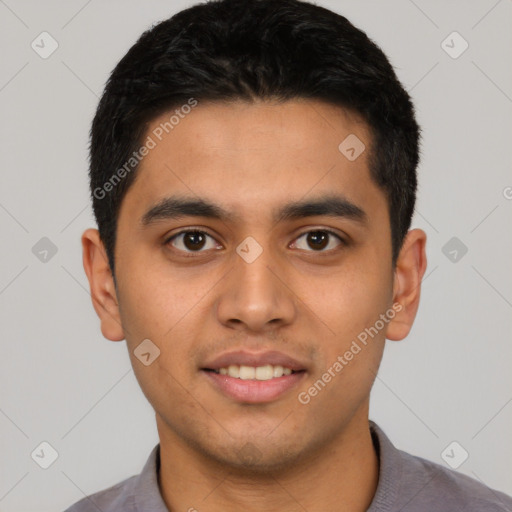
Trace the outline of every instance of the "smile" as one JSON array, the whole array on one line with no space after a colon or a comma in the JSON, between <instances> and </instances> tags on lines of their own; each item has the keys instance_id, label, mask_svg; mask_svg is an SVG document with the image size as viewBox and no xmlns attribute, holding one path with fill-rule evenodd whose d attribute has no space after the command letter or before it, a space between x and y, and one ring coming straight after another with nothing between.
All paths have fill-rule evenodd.
<instances>
[{"instance_id":1,"label":"smile","mask_svg":"<svg viewBox=\"0 0 512 512\"><path fill-rule=\"evenodd\" d=\"M214 390L224 397L236 402L249 404L266 403L276 400L284 396L299 384L307 374L307 363L299 360L289 355L273 350L268 351L252 352L243 349L223 353L201 365L200 370Z\"/></svg>"},{"instance_id":2,"label":"smile","mask_svg":"<svg viewBox=\"0 0 512 512\"><path fill-rule=\"evenodd\" d=\"M231 377L246 380L253 380L266 381L275 378L279 378L285 375L290 375L294 372L292 369L278 365L266 364L268 365L253 367L254 366L238 365L231 365L224 367L212 371L221 375L227 375Z\"/></svg>"}]
</instances>

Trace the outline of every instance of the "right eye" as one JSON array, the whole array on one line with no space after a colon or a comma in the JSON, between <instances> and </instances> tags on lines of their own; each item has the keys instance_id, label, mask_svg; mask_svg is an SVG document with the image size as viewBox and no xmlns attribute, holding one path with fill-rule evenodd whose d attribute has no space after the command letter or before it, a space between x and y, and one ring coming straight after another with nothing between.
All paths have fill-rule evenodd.
<instances>
[{"instance_id":1,"label":"right eye","mask_svg":"<svg viewBox=\"0 0 512 512\"><path fill-rule=\"evenodd\" d=\"M181 251L190 253L199 252L206 252L201 249L207 248L205 250L218 248L214 238L204 231L196 230L189 230L191 229L181 231L173 235L166 240L165 244L170 244L175 248ZM210 242L210 247L208 247L208 239L214 242Z\"/></svg>"}]
</instances>

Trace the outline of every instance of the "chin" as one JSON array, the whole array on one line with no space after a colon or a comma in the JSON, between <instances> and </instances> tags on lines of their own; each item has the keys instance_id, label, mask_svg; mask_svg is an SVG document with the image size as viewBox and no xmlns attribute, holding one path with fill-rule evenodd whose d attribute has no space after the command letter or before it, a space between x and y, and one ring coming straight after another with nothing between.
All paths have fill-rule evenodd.
<instances>
[{"instance_id":1,"label":"chin","mask_svg":"<svg viewBox=\"0 0 512 512\"><path fill-rule=\"evenodd\" d=\"M293 466L295 462L301 458L300 453L292 453L288 451L283 455L282 451L270 453L266 451L263 452L257 448L252 443L248 442L240 451L234 452L228 457L224 454L222 460L218 460L223 466L230 467L236 470L237 475L256 475L267 476L273 473L278 474Z\"/></svg>"},{"instance_id":2,"label":"chin","mask_svg":"<svg viewBox=\"0 0 512 512\"><path fill-rule=\"evenodd\" d=\"M291 443L290 438L275 440L271 443L263 436L259 438L253 435L248 435L246 439L238 439L234 441L232 437L227 444L212 446L210 439L208 446L203 446L203 454L223 466L233 468L237 475L245 474L254 476L258 474L265 475L272 473L281 473L303 458L308 450L306 446Z\"/></svg>"}]
</instances>

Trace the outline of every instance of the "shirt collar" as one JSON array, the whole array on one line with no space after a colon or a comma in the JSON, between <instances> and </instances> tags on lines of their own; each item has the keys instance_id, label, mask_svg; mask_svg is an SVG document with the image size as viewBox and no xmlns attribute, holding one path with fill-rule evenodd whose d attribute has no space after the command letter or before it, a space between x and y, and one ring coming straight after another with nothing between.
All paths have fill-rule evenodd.
<instances>
[{"instance_id":1,"label":"shirt collar","mask_svg":"<svg viewBox=\"0 0 512 512\"><path fill-rule=\"evenodd\" d=\"M160 444L157 444L151 452L140 474L135 483L133 490L133 496L137 512L149 511L154 512L169 512L162 497L158 483L158 479L160 468Z\"/></svg>"},{"instance_id":2,"label":"shirt collar","mask_svg":"<svg viewBox=\"0 0 512 512\"><path fill-rule=\"evenodd\" d=\"M370 420L370 430L373 442L379 461L379 478L377 488L373 499L367 512L387 512L392 510L398 496L402 472L402 459L400 453L391 442L377 424Z\"/></svg>"}]
</instances>

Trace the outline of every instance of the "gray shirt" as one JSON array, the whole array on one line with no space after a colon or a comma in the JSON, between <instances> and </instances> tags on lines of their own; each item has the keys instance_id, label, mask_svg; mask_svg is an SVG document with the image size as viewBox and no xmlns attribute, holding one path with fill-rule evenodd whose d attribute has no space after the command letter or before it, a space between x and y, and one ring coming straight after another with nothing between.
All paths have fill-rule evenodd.
<instances>
[{"instance_id":1,"label":"gray shirt","mask_svg":"<svg viewBox=\"0 0 512 512\"><path fill-rule=\"evenodd\" d=\"M367 512L512 512L512 498L498 491L492 490L476 480L432 462L396 449L384 433L374 422L370 422L373 441L380 461L379 480L375 496ZM140 474L131 477L111 487L84 498L69 508L64 512L146 512L168 512L160 492L157 479L160 465L160 444L153 449Z\"/></svg>"}]
</instances>

